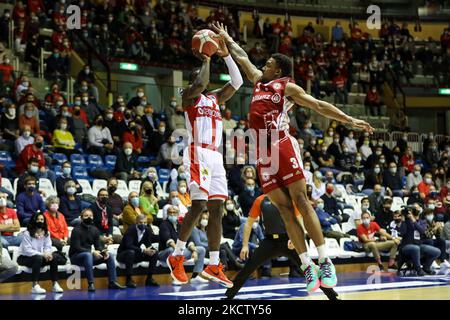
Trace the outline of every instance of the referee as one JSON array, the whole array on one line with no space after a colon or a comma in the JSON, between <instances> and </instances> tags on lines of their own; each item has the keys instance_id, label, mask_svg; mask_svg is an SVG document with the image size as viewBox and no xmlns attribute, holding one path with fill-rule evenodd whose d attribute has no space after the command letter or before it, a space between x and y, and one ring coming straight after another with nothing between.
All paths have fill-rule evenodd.
<instances>
[{"instance_id":1,"label":"referee","mask_svg":"<svg viewBox=\"0 0 450 320\"><path fill-rule=\"evenodd\" d=\"M240 255L242 260L247 259L249 255L248 242L253 223L259 217L263 224L265 234L265 238L255 250L247 262L242 270L238 273L233 281L233 287L228 289L225 294L227 299L233 299L238 292L252 273L260 267L266 260L276 258L280 256L288 257L297 266L301 266L301 261L297 253L289 239L282 219L277 208L272 204L266 195L261 195L254 201L244 228L243 241L243 246ZM332 289L320 287L330 300L337 300L337 293ZM300 212L296 209L296 216L300 217Z\"/></svg>"}]
</instances>

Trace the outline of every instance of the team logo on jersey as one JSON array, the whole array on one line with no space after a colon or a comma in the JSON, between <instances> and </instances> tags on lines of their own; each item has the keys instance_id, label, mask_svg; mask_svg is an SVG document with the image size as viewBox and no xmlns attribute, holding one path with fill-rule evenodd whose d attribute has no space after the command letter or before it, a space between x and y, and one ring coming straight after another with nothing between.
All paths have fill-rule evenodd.
<instances>
[{"instance_id":1,"label":"team logo on jersey","mask_svg":"<svg viewBox=\"0 0 450 320\"><path fill-rule=\"evenodd\" d=\"M300 171L298 169L295 174L298 175L300 174Z\"/></svg>"},{"instance_id":2,"label":"team logo on jersey","mask_svg":"<svg viewBox=\"0 0 450 320\"><path fill-rule=\"evenodd\" d=\"M207 176L209 173L207 169L205 167L204 169L202 169L201 173L203 174L201 175Z\"/></svg>"},{"instance_id":3,"label":"team logo on jersey","mask_svg":"<svg viewBox=\"0 0 450 320\"><path fill-rule=\"evenodd\" d=\"M273 86L273 87L275 90L279 90L281 88L281 84L279 83L275 83Z\"/></svg>"},{"instance_id":4,"label":"team logo on jersey","mask_svg":"<svg viewBox=\"0 0 450 320\"><path fill-rule=\"evenodd\" d=\"M273 103L279 103L281 100L281 98L280 94L277 93L273 95L271 99Z\"/></svg>"},{"instance_id":5,"label":"team logo on jersey","mask_svg":"<svg viewBox=\"0 0 450 320\"><path fill-rule=\"evenodd\" d=\"M270 175L266 172L262 172L262 180L264 181L268 181L270 179Z\"/></svg>"}]
</instances>

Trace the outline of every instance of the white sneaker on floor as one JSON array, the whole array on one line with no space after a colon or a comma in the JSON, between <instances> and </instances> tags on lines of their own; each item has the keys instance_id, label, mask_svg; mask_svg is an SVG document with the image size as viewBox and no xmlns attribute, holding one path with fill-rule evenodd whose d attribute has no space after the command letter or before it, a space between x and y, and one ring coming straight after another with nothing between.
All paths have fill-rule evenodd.
<instances>
[{"instance_id":1,"label":"white sneaker on floor","mask_svg":"<svg viewBox=\"0 0 450 320\"><path fill-rule=\"evenodd\" d=\"M36 284L36 285L32 287L31 293L34 294L45 294L46 292L46 290L42 288L41 288L39 284Z\"/></svg>"},{"instance_id":2,"label":"white sneaker on floor","mask_svg":"<svg viewBox=\"0 0 450 320\"><path fill-rule=\"evenodd\" d=\"M444 260L440 265L441 268L450 268L450 263L446 260Z\"/></svg>"},{"instance_id":3,"label":"white sneaker on floor","mask_svg":"<svg viewBox=\"0 0 450 320\"><path fill-rule=\"evenodd\" d=\"M440 269L440 266L436 263L438 262L434 261L433 262L431 266L431 269Z\"/></svg>"},{"instance_id":4,"label":"white sneaker on floor","mask_svg":"<svg viewBox=\"0 0 450 320\"><path fill-rule=\"evenodd\" d=\"M58 282L55 282L52 288L52 292L55 293L63 293L64 291L61 287Z\"/></svg>"},{"instance_id":5,"label":"white sneaker on floor","mask_svg":"<svg viewBox=\"0 0 450 320\"><path fill-rule=\"evenodd\" d=\"M203 278L199 275L194 278L191 278L190 283L193 284L200 284L209 283L209 280Z\"/></svg>"}]
</instances>

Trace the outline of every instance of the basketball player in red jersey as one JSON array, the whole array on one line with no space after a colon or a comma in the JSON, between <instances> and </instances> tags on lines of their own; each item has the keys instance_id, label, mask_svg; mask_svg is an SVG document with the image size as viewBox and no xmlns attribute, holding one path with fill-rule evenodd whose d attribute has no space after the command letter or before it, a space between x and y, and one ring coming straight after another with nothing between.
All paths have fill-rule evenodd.
<instances>
[{"instance_id":1,"label":"basketball player in red jersey","mask_svg":"<svg viewBox=\"0 0 450 320\"><path fill-rule=\"evenodd\" d=\"M220 89L205 93L210 77L210 57L197 52L193 52L202 62L202 67L192 72L189 85L182 93L182 104L186 117L186 125L189 135L189 143L183 154L183 164L189 175L189 182L190 196L192 200L192 207L184 218L175 247L173 254L167 258L167 263L171 271L175 284L187 284L188 279L183 266L186 243L203 209L207 206L210 215L207 232L210 261L208 266L200 273L203 277L227 287L232 288L233 284L222 271L222 265L219 260L219 251L222 232L222 223L223 203L228 197L227 183L222 154L217 150L221 143L223 129L220 109L219 105L230 99L242 84L243 80L238 67L229 54L226 44L221 40L217 54L222 57L226 64L231 78L230 82Z\"/></svg>"},{"instance_id":2,"label":"basketball player in red jersey","mask_svg":"<svg viewBox=\"0 0 450 320\"><path fill-rule=\"evenodd\" d=\"M250 116L249 120L250 128L259 132L263 130L269 134L274 132L279 138L271 147L267 141L257 140L257 150L259 154L262 148L269 146L268 155L265 159L258 155L257 168L263 190L267 194L271 201L279 210L285 223L288 235L295 247L301 259L308 292L313 292L320 287L331 288L337 285L337 279L334 266L327 255L325 244L319 220L306 195L306 182L302 170L303 166L297 141L288 134L288 120L287 113L294 104L307 107L330 119L334 119L355 128L372 132L373 128L366 122L349 116L327 102L316 99L308 94L291 79L292 63L290 58L281 54L274 54L267 61L261 72L250 61L246 53L229 35L226 28L222 24L214 23L213 30L220 35L227 45L231 54L243 70L247 77L255 85L250 110ZM295 216L293 202L299 209L302 215L307 233L315 243L319 256L319 266L315 265L308 255L303 230ZM278 156L278 173L269 173L271 157L275 152Z\"/></svg>"}]
</instances>

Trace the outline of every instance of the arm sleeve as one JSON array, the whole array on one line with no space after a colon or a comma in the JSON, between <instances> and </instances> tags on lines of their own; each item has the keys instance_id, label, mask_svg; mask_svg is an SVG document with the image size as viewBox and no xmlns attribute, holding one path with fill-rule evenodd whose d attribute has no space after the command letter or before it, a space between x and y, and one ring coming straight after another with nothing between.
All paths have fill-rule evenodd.
<instances>
[{"instance_id":1,"label":"arm sleeve","mask_svg":"<svg viewBox=\"0 0 450 320\"><path fill-rule=\"evenodd\" d=\"M232 87L236 90L237 90L241 87L243 83L243 79L238 67L233 59L231 55L231 54L223 58L228 69L231 79L230 83Z\"/></svg>"},{"instance_id":2,"label":"arm sleeve","mask_svg":"<svg viewBox=\"0 0 450 320\"><path fill-rule=\"evenodd\" d=\"M90 145L98 147L103 147L103 144L96 142L95 138L95 134L93 130L91 129L89 130L88 131L88 140Z\"/></svg>"},{"instance_id":3,"label":"arm sleeve","mask_svg":"<svg viewBox=\"0 0 450 320\"><path fill-rule=\"evenodd\" d=\"M44 242L44 250L43 248L44 253L51 253L52 251L52 243L50 234L49 232L48 236L45 237Z\"/></svg>"},{"instance_id":4,"label":"arm sleeve","mask_svg":"<svg viewBox=\"0 0 450 320\"><path fill-rule=\"evenodd\" d=\"M33 248L32 243L31 235L27 232L24 235L21 245L22 250L25 255L27 256L42 255L42 253Z\"/></svg>"},{"instance_id":5,"label":"arm sleeve","mask_svg":"<svg viewBox=\"0 0 450 320\"><path fill-rule=\"evenodd\" d=\"M130 233L135 232L135 229L131 228L130 227L127 231L126 237L125 235L124 238L124 243L126 250L131 249L135 251L140 251L140 248L134 245L134 238L132 234Z\"/></svg>"},{"instance_id":6,"label":"arm sleeve","mask_svg":"<svg viewBox=\"0 0 450 320\"><path fill-rule=\"evenodd\" d=\"M127 205L124 209L122 219L123 223L130 225L134 224L136 223L136 219L134 215L133 214L133 209L129 206Z\"/></svg>"},{"instance_id":7,"label":"arm sleeve","mask_svg":"<svg viewBox=\"0 0 450 320\"><path fill-rule=\"evenodd\" d=\"M19 218L25 218L24 205L24 203L22 197L19 196L17 200L16 198L16 210Z\"/></svg>"}]
</instances>

